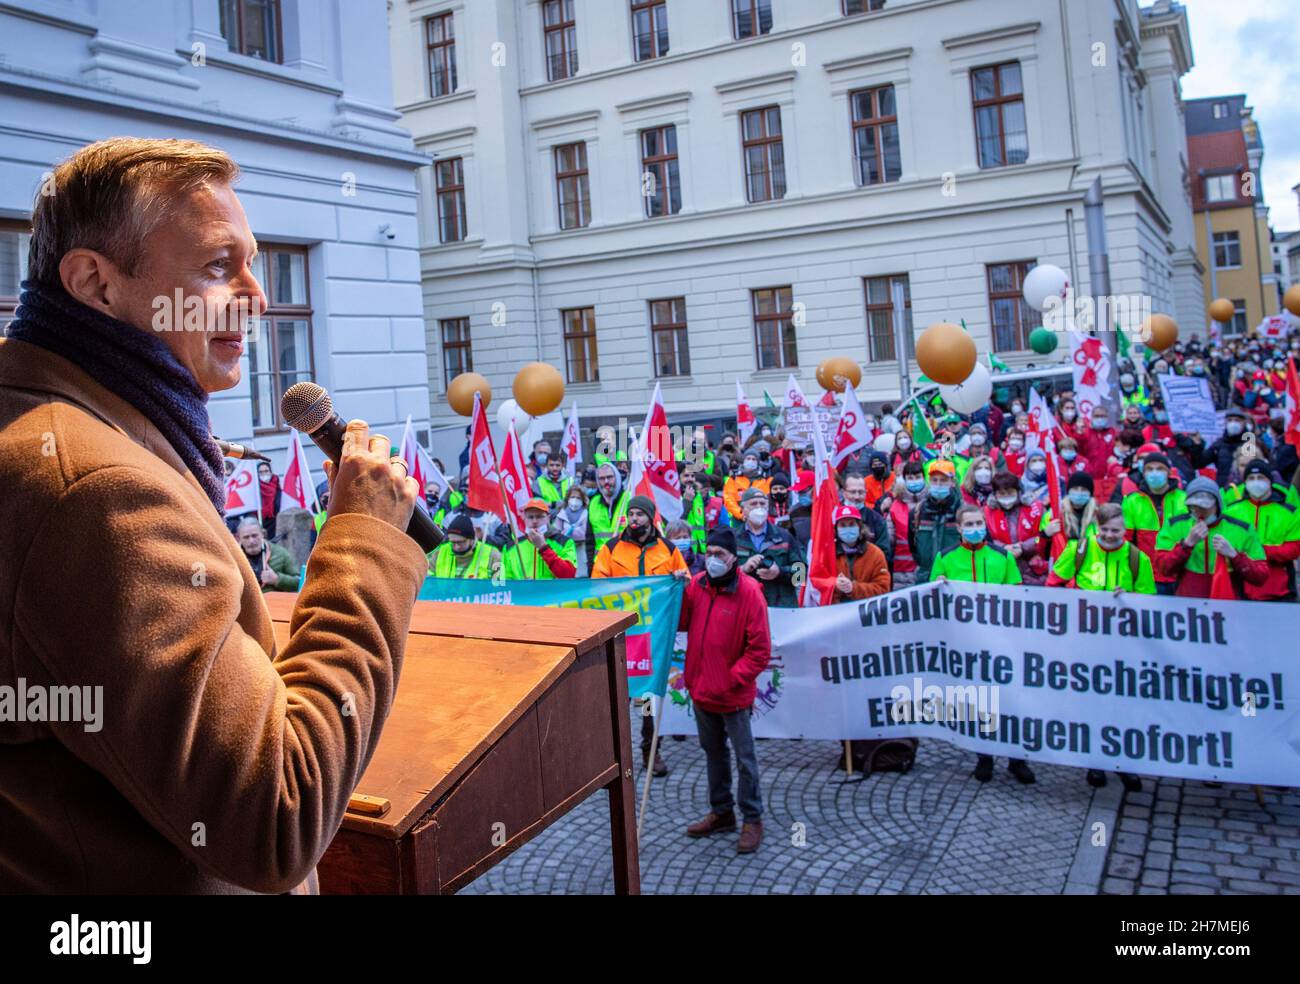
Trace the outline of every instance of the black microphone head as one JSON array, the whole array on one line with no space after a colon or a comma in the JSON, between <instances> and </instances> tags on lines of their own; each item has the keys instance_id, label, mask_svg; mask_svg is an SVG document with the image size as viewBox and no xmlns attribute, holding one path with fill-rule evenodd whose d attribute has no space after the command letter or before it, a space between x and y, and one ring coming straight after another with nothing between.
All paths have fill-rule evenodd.
<instances>
[{"instance_id":1,"label":"black microphone head","mask_svg":"<svg viewBox=\"0 0 1300 984\"><path fill-rule=\"evenodd\" d=\"M333 414L332 400L324 388L313 382L304 381L293 384L283 395L281 402L281 413L286 423L303 433L312 433L329 420Z\"/></svg>"}]
</instances>

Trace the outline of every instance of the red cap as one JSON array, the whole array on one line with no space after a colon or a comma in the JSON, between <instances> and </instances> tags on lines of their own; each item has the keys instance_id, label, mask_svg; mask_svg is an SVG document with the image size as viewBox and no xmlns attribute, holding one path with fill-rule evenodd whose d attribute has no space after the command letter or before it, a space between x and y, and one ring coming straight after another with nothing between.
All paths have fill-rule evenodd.
<instances>
[{"instance_id":1,"label":"red cap","mask_svg":"<svg viewBox=\"0 0 1300 984\"><path fill-rule=\"evenodd\" d=\"M801 492L812 487L815 480L815 476L813 470L798 470L795 483L791 486L791 490L796 493Z\"/></svg>"},{"instance_id":2,"label":"red cap","mask_svg":"<svg viewBox=\"0 0 1300 984\"><path fill-rule=\"evenodd\" d=\"M1139 455L1146 455L1152 453L1160 453L1161 449L1157 444L1151 443L1146 443L1138 448L1136 454Z\"/></svg>"},{"instance_id":3,"label":"red cap","mask_svg":"<svg viewBox=\"0 0 1300 984\"><path fill-rule=\"evenodd\" d=\"M841 505L835 509L833 516L833 522L837 523L842 520L847 519L853 519L861 522L863 518L859 510L853 506L845 505Z\"/></svg>"}]
</instances>

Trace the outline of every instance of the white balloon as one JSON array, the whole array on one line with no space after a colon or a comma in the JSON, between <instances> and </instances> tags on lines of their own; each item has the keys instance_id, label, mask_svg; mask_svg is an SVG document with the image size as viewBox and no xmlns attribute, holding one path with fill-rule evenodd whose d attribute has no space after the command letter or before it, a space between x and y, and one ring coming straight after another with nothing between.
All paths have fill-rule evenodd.
<instances>
[{"instance_id":1,"label":"white balloon","mask_svg":"<svg viewBox=\"0 0 1300 984\"><path fill-rule=\"evenodd\" d=\"M1064 299L1069 283L1068 277L1062 269L1053 265L1045 264L1034 267L1026 276L1023 283L1023 296L1028 305L1038 311L1045 310L1048 298L1055 296Z\"/></svg>"},{"instance_id":2,"label":"white balloon","mask_svg":"<svg viewBox=\"0 0 1300 984\"><path fill-rule=\"evenodd\" d=\"M498 408L497 417L498 423L504 431L510 428L513 420L514 429L517 435L521 436L527 431L532 419L519 406L513 397L502 402Z\"/></svg>"},{"instance_id":3,"label":"white balloon","mask_svg":"<svg viewBox=\"0 0 1300 984\"><path fill-rule=\"evenodd\" d=\"M893 452L895 445L896 438L894 433L886 432L882 432L876 436L872 442L872 446L875 451L888 455Z\"/></svg>"},{"instance_id":4,"label":"white balloon","mask_svg":"<svg viewBox=\"0 0 1300 984\"><path fill-rule=\"evenodd\" d=\"M943 399L950 409L961 414L971 414L985 405L992 394L993 383L988 369L983 363L977 362L970 376L964 382L952 386L940 385L939 390Z\"/></svg>"}]
</instances>

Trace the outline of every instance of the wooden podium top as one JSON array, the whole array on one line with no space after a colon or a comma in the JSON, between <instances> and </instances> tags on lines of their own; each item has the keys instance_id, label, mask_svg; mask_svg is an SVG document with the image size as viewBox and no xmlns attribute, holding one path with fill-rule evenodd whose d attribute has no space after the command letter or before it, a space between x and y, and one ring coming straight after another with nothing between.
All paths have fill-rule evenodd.
<instances>
[{"instance_id":1,"label":"wooden podium top","mask_svg":"<svg viewBox=\"0 0 1300 984\"><path fill-rule=\"evenodd\" d=\"M419 601L415 605L397 695L381 739L355 793L387 798L392 807L382 818L347 812L342 827L398 840L451 788L577 658L635 624L637 616L626 612ZM280 648L286 646L296 593L272 592L265 594Z\"/></svg>"}]
</instances>

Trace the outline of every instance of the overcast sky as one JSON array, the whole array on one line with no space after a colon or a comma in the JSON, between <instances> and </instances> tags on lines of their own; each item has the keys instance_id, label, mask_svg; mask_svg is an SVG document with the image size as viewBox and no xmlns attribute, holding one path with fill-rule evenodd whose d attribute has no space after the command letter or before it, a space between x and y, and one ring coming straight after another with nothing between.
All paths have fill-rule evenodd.
<instances>
[{"instance_id":1,"label":"overcast sky","mask_svg":"<svg viewBox=\"0 0 1300 984\"><path fill-rule=\"evenodd\" d=\"M1300 182L1300 0L1182 0L1188 12L1195 66L1183 79L1184 99L1243 93L1254 108L1264 145L1263 178L1265 202L1270 208L1270 224L1280 232L1300 228L1300 213L1292 187Z\"/></svg>"}]
</instances>

